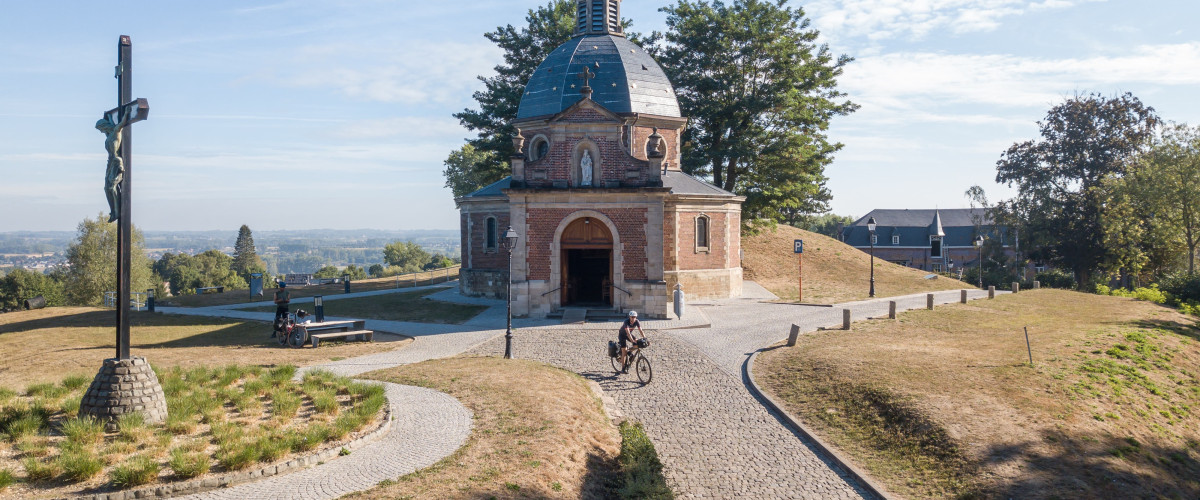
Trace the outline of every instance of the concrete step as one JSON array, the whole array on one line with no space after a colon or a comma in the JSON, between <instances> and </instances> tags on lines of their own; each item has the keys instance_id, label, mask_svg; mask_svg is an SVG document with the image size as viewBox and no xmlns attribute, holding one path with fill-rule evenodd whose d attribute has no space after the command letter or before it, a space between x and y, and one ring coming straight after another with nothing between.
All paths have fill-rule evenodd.
<instances>
[{"instance_id":1,"label":"concrete step","mask_svg":"<svg viewBox=\"0 0 1200 500\"><path fill-rule=\"evenodd\" d=\"M572 308L563 310L562 324L573 324L584 323L588 316L588 309L578 309Z\"/></svg>"}]
</instances>

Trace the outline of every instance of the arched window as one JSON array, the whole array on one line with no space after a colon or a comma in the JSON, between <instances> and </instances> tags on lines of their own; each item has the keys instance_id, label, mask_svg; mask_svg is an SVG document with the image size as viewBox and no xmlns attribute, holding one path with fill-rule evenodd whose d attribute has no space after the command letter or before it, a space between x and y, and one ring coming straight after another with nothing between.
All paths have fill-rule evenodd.
<instances>
[{"instance_id":1,"label":"arched window","mask_svg":"<svg viewBox=\"0 0 1200 500\"><path fill-rule=\"evenodd\" d=\"M549 141L543 136L536 136L534 139L528 150L529 161L533 162L543 158L549 153Z\"/></svg>"},{"instance_id":2,"label":"arched window","mask_svg":"<svg viewBox=\"0 0 1200 500\"><path fill-rule=\"evenodd\" d=\"M497 222L495 217L488 217L486 221L485 250L490 251L497 251L497 246L498 235L497 230Z\"/></svg>"},{"instance_id":3,"label":"arched window","mask_svg":"<svg viewBox=\"0 0 1200 500\"><path fill-rule=\"evenodd\" d=\"M695 225L695 244L697 252L707 252L709 249L709 236L710 221L709 217L705 215L701 215L696 218Z\"/></svg>"}]
</instances>

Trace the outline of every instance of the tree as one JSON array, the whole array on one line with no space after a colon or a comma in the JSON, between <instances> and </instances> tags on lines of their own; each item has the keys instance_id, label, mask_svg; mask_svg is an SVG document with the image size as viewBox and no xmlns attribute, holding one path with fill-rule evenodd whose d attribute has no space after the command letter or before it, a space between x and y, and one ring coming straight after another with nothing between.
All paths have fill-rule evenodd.
<instances>
[{"instance_id":1,"label":"tree","mask_svg":"<svg viewBox=\"0 0 1200 500\"><path fill-rule=\"evenodd\" d=\"M852 59L844 55L833 58L826 45L816 45L818 31L811 29L802 9L787 7L785 1L735 0L731 3L684 0L661 10L667 13L667 33L655 33L647 47L660 58L670 62L664 69L674 83L683 115L691 118L683 135L683 169L689 173L710 177L715 185L748 198L743 207L743 221L754 223L761 219L780 222L790 213L826 213L831 196L825 185L824 169L843 145L829 142L826 133L831 118L851 113L858 108L836 89L836 79Z\"/></svg>"},{"instance_id":2,"label":"tree","mask_svg":"<svg viewBox=\"0 0 1200 500\"><path fill-rule=\"evenodd\" d=\"M117 225L107 222L107 216L101 214L95 219L85 219L78 225L76 240L69 245L66 255L69 266L65 281L65 290L68 303L76 305L100 305L103 300L103 293L109 291L115 292L117 288L116 263L117 255ZM135 226L132 231L131 268L131 291L136 292L152 288L157 289L156 282L160 282L151 269L151 262L144 252L144 236Z\"/></svg>"},{"instance_id":3,"label":"tree","mask_svg":"<svg viewBox=\"0 0 1200 500\"><path fill-rule=\"evenodd\" d=\"M398 268L405 273L417 272L424 269L425 266L430 263L432 259L431 255L414 242L394 242L386 245L384 249L384 260L391 266Z\"/></svg>"},{"instance_id":4,"label":"tree","mask_svg":"<svg viewBox=\"0 0 1200 500\"><path fill-rule=\"evenodd\" d=\"M200 287L224 287L232 289L248 289L248 282L232 269L234 259L218 250L211 249L193 257L186 254L177 254L165 253L154 265L156 272L168 278L173 294L179 295Z\"/></svg>"},{"instance_id":5,"label":"tree","mask_svg":"<svg viewBox=\"0 0 1200 500\"><path fill-rule=\"evenodd\" d=\"M23 301L38 296L43 296L46 300L46 306L61 306L66 305L66 296L63 283L54 276L15 267L0 279L0 308L15 309L23 307Z\"/></svg>"},{"instance_id":6,"label":"tree","mask_svg":"<svg viewBox=\"0 0 1200 500\"><path fill-rule=\"evenodd\" d=\"M801 216L795 223L790 224L796 227L837 239L839 238L838 229L850 226L855 221L855 217L832 214L825 214L817 216Z\"/></svg>"},{"instance_id":7,"label":"tree","mask_svg":"<svg viewBox=\"0 0 1200 500\"><path fill-rule=\"evenodd\" d=\"M369 267L368 272L371 277L379 278L384 276L384 266L380 264L373 264Z\"/></svg>"},{"instance_id":8,"label":"tree","mask_svg":"<svg viewBox=\"0 0 1200 500\"><path fill-rule=\"evenodd\" d=\"M451 154L445 163L446 186L458 197L502 179L509 174L508 160L513 154L512 138L515 132L511 124L516 117L525 86L540 63L556 48L570 39L575 29L575 2L567 0L552 0L542 7L529 10L526 17L527 25L519 29L509 24L483 36L504 50L504 63L495 66L496 75L489 77L479 76L485 89L473 93L480 109L466 109L454 115L465 128L477 133L477 137L469 140L467 145Z\"/></svg>"},{"instance_id":9,"label":"tree","mask_svg":"<svg viewBox=\"0 0 1200 500\"><path fill-rule=\"evenodd\" d=\"M1023 235L1026 246L1037 250L1049 260L1073 270L1081 290L1091 285L1092 276L1107 256L1101 214L1102 208L1101 183L1106 177L1123 175L1138 153L1145 149L1158 119L1154 111L1131 94L1127 93L1113 98L1095 94L1076 96L1049 110L1045 119L1039 122L1041 139L1012 144L997 163L997 182L1018 188L1018 196L997 205L998 215Z\"/></svg>"},{"instance_id":10,"label":"tree","mask_svg":"<svg viewBox=\"0 0 1200 500\"><path fill-rule=\"evenodd\" d=\"M254 241L250 228L246 225L242 225L239 230L235 245L235 249L233 259L232 269L248 281L250 273L261 273L266 271L266 264L261 258L257 256Z\"/></svg>"},{"instance_id":11,"label":"tree","mask_svg":"<svg viewBox=\"0 0 1200 500\"><path fill-rule=\"evenodd\" d=\"M1195 274L1195 259L1200 237L1200 127L1191 128L1184 124L1173 124L1164 128L1154 145L1137 163L1133 173L1128 178L1140 200L1146 203L1152 218L1161 223L1170 237L1184 243L1187 255L1187 274Z\"/></svg>"}]
</instances>

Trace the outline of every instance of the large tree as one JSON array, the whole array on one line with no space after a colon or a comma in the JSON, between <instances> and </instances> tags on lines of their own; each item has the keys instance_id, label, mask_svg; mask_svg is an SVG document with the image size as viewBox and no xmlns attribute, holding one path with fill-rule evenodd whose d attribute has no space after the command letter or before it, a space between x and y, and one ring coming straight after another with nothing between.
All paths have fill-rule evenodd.
<instances>
[{"instance_id":1,"label":"large tree","mask_svg":"<svg viewBox=\"0 0 1200 500\"><path fill-rule=\"evenodd\" d=\"M477 134L467 145L452 153L446 161L446 187L450 188L457 198L501 179L509 174L509 159L513 153L512 137L514 133L511 123L516 117L525 86L540 63L556 48L570 39L574 32L575 2L567 0L552 0L544 6L529 10L526 17L527 25L520 29L508 24L484 35L504 51L504 62L494 68L496 74L490 77L480 76L485 89L473 93L480 109L466 109L454 115L463 126Z\"/></svg>"},{"instance_id":2,"label":"large tree","mask_svg":"<svg viewBox=\"0 0 1200 500\"><path fill-rule=\"evenodd\" d=\"M233 258L232 269L248 281L250 273L261 273L266 271L266 264L257 254L251 230L247 225L241 225L236 241Z\"/></svg>"},{"instance_id":3,"label":"large tree","mask_svg":"<svg viewBox=\"0 0 1200 500\"><path fill-rule=\"evenodd\" d=\"M49 275L16 267L0 278L0 308L17 309L22 307L23 301L38 296L44 296L47 306L61 306L66 305L66 296L63 284L60 280L58 275Z\"/></svg>"},{"instance_id":4,"label":"large tree","mask_svg":"<svg viewBox=\"0 0 1200 500\"><path fill-rule=\"evenodd\" d=\"M387 264L400 272L408 273L422 271L432 260L432 256L416 243L411 241L403 242L397 242L387 244L384 248L384 259Z\"/></svg>"},{"instance_id":5,"label":"large tree","mask_svg":"<svg viewBox=\"0 0 1200 500\"><path fill-rule=\"evenodd\" d=\"M102 214L95 219L86 219L78 225L76 239L69 245L66 255L69 266L65 279L65 290L69 303L77 305L101 305L105 291L115 292L117 288L116 263L117 253L117 225L107 221L108 217ZM144 252L144 236L135 226L132 231L131 272L131 291L138 292L153 288L157 290L162 287L151 269L151 261Z\"/></svg>"},{"instance_id":6,"label":"large tree","mask_svg":"<svg viewBox=\"0 0 1200 500\"><path fill-rule=\"evenodd\" d=\"M1133 95L1127 93L1110 98L1098 94L1078 95L1050 109L1044 120L1039 122L1041 139L1016 143L1005 152L997 163L997 182L1018 188L1017 197L999 204L997 208L1005 221L1020 229L1026 245L1053 262L1073 270L1080 288L1090 287L1092 275L1110 255L1102 222L1102 184L1105 179L1125 175L1136 157L1149 143L1158 119L1153 108L1146 106Z\"/></svg>"},{"instance_id":7,"label":"large tree","mask_svg":"<svg viewBox=\"0 0 1200 500\"><path fill-rule=\"evenodd\" d=\"M827 128L832 117L849 114L858 108L836 89L836 80L851 57L832 55L826 45L817 43L819 32L812 28L802 9L788 6L787 1L736 0L731 3L684 0L661 10L668 14L666 34L655 33L649 48L661 60L676 89L681 109L690 120L683 137L683 167L686 172L709 177L720 188L748 197L743 207L744 221L779 221L798 213L826 213L831 196L825 185L824 169L843 145L828 141Z\"/></svg>"},{"instance_id":8,"label":"large tree","mask_svg":"<svg viewBox=\"0 0 1200 500\"><path fill-rule=\"evenodd\" d=\"M194 256L166 253L154 265L155 271L169 280L172 292L176 295L188 293L198 287L215 287L220 286L232 289L248 289L248 283L233 269L234 259L218 250L211 249Z\"/></svg>"}]
</instances>

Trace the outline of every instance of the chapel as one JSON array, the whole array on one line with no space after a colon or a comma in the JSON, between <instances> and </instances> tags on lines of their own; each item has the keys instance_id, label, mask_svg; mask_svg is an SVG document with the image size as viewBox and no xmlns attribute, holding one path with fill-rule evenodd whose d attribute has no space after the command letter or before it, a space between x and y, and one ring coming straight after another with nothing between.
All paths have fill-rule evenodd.
<instances>
[{"instance_id":1,"label":"chapel","mask_svg":"<svg viewBox=\"0 0 1200 500\"><path fill-rule=\"evenodd\" d=\"M619 0L578 0L575 35L548 55L527 83L515 121L510 176L456 200L461 210L462 265L460 287L465 295L505 297L509 286L514 316L545 317L575 307L625 312L636 309L642 317L667 318L675 286L680 284L689 300L741 295L740 231L742 198L687 174L680 169L680 138L688 119L682 116L672 84L654 58L623 35ZM516 234L510 261L505 236L510 227Z\"/></svg>"}]
</instances>

